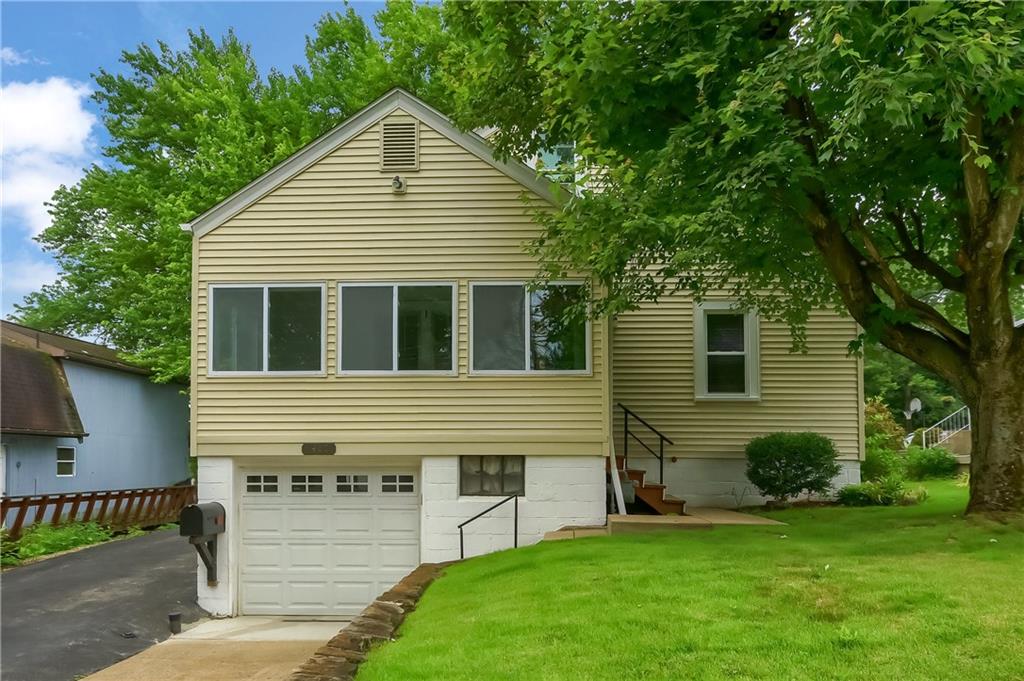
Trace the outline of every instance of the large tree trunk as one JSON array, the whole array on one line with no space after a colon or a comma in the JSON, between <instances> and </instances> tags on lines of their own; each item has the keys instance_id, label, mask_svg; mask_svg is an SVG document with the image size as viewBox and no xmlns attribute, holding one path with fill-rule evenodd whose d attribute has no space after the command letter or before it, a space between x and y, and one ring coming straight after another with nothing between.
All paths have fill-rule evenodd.
<instances>
[{"instance_id":1,"label":"large tree trunk","mask_svg":"<svg viewBox=\"0 0 1024 681\"><path fill-rule=\"evenodd\" d=\"M972 424L971 433L972 447L969 513L981 513L1024 512L1024 363L1012 356L1004 362L987 364L978 376L978 390L968 397Z\"/></svg>"}]
</instances>

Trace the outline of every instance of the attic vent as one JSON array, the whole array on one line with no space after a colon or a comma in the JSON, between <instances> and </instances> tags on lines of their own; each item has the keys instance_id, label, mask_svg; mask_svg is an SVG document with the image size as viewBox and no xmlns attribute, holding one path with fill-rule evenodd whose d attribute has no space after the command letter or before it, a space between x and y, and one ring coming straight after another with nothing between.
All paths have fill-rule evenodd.
<instances>
[{"instance_id":1,"label":"attic vent","mask_svg":"<svg viewBox=\"0 0 1024 681\"><path fill-rule=\"evenodd\" d=\"M383 121L381 125L381 146L380 155L382 171L413 170L418 169L418 132L417 121Z\"/></svg>"}]
</instances>

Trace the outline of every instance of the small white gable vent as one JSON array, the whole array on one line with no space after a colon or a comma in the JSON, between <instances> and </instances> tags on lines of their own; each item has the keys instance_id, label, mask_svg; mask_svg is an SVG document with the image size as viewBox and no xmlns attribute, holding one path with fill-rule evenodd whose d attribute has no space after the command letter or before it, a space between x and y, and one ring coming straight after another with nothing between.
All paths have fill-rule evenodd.
<instances>
[{"instance_id":1,"label":"small white gable vent","mask_svg":"<svg viewBox=\"0 0 1024 681\"><path fill-rule=\"evenodd\" d=\"M387 172L401 170L418 170L418 120L410 121L382 121L380 135L380 164L381 170Z\"/></svg>"}]
</instances>

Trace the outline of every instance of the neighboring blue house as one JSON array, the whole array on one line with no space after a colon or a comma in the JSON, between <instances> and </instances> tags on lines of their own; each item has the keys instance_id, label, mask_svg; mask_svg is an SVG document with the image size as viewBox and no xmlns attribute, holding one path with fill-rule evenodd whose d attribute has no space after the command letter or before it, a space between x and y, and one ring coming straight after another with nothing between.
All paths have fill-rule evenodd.
<instances>
[{"instance_id":1,"label":"neighboring blue house","mask_svg":"<svg viewBox=\"0 0 1024 681\"><path fill-rule=\"evenodd\" d=\"M110 348L2 321L2 354L0 364L0 476L3 495L12 496L168 486L188 479L188 403L181 384L152 384L147 370L119 359L116 352Z\"/></svg>"}]
</instances>

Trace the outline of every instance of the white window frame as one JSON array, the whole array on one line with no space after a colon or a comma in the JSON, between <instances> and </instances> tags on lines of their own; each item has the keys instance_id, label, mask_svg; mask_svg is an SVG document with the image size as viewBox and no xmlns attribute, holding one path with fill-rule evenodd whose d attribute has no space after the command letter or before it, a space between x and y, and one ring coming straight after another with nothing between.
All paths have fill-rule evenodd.
<instances>
[{"instance_id":1,"label":"white window frame","mask_svg":"<svg viewBox=\"0 0 1024 681\"><path fill-rule=\"evenodd\" d=\"M469 358L468 370L469 375L488 376L592 376L593 372L592 368L593 356L592 327L589 312L585 321L585 368L570 370L541 370L532 368L530 304L528 282L521 280L508 280L504 281L469 281L468 314ZM474 289L481 286L521 286L524 290L524 326L525 330L524 361L524 370L478 370L474 368L474 322L473 318L474 302ZM585 286L587 282L580 280L560 280L547 282L550 285L570 285Z\"/></svg>"},{"instance_id":2,"label":"white window frame","mask_svg":"<svg viewBox=\"0 0 1024 681\"><path fill-rule=\"evenodd\" d=\"M458 310L457 305L459 286L457 281L440 280L438 281L373 281L339 282L337 286L337 349L336 371L338 376L457 376L458 368L457 350L458 346ZM448 286L451 291L451 368L447 370L398 370L398 287L438 287ZM354 370L342 368L343 349L342 336L342 315L343 295L343 288L370 287L384 288L389 286L392 288L392 370Z\"/></svg>"},{"instance_id":3,"label":"white window frame","mask_svg":"<svg viewBox=\"0 0 1024 681\"><path fill-rule=\"evenodd\" d=\"M326 281L307 281L307 282L241 283L212 283L208 285L207 298L207 341L206 346L207 376L213 377L326 376L326 354L327 306ZM270 288L319 288L321 293L321 307L320 370L269 370L269 313L269 292ZM242 371L216 370L212 369L214 362L214 290L219 289L232 288L263 289L263 344L262 371Z\"/></svg>"},{"instance_id":4,"label":"white window frame","mask_svg":"<svg viewBox=\"0 0 1024 681\"><path fill-rule=\"evenodd\" d=\"M242 485L244 494L264 496L271 495L278 496L282 493L283 481L283 477L280 473L268 472L252 472L242 471ZM269 491L264 488L268 485L275 485L278 491ZM248 490L249 485L257 485L261 488L257 491ZM249 476L260 477L259 482L249 482ZM274 476L278 482L269 482L264 479L270 476Z\"/></svg>"},{"instance_id":5,"label":"white window frame","mask_svg":"<svg viewBox=\"0 0 1024 681\"><path fill-rule=\"evenodd\" d=\"M300 472L292 471L287 474L287 494L306 496L312 495L321 496L329 494L334 482L329 482L332 476L323 472L317 471L306 471ZM310 485L321 485L321 491L309 491ZM300 491L293 490L293 486L301 484L306 488ZM320 482L310 481L310 476L320 476ZM299 476L303 477L304 481L301 483L294 482L294 478Z\"/></svg>"},{"instance_id":6,"label":"white window frame","mask_svg":"<svg viewBox=\"0 0 1024 681\"><path fill-rule=\"evenodd\" d=\"M419 492L418 474L412 471L385 471L380 474L378 478L378 489L377 494L384 498L388 498L396 496L416 496ZM410 476L412 480L413 491L399 491L400 486L404 484L410 484L399 481L401 476ZM396 491L385 491L383 488L385 484L394 484L396 487ZM385 482L386 476L395 476L395 483Z\"/></svg>"},{"instance_id":7,"label":"white window frame","mask_svg":"<svg viewBox=\"0 0 1024 681\"><path fill-rule=\"evenodd\" d=\"M77 449L75 446L65 445L57 445L55 449L55 471L58 471L61 463L72 463L72 473L68 474L63 474L56 472L56 477L63 478L68 478L75 477L77 473ZM59 457L59 450L63 449L68 449L72 451L72 458L70 462L66 460L62 461Z\"/></svg>"},{"instance_id":8,"label":"white window frame","mask_svg":"<svg viewBox=\"0 0 1024 681\"><path fill-rule=\"evenodd\" d=\"M735 301L705 301L694 306L694 336L695 400L760 401L759 322L759 317L754 310L743 311ZM715 352L716 355L741 355L745 357L746 380L747 391L741 393L708 393L707 331L706 316L715 313L743 314L744 323L744 352Z\"/></svg>"},{"instance_id":9,"label":"white window frame","mask_svg":"<svg viewBox=\"0 0 1024 681\"><path fill-rule=\"evenodd\" d=\"M342 472L336 472L332 474L334 478L333 486L334 488L333 492L344 497L357 496L371 496L373 485L373 476L365 472L360 473ZM352 488L351 491L340 491L337 489L339 485L348 485ZM366 484L366 491L356 491L354 486ZM354 481L356 476L361 476L366 478L366 483ZM346 476L349 480L346 484L338 481L340 476Z\"/></svg>"}]
</instances>

